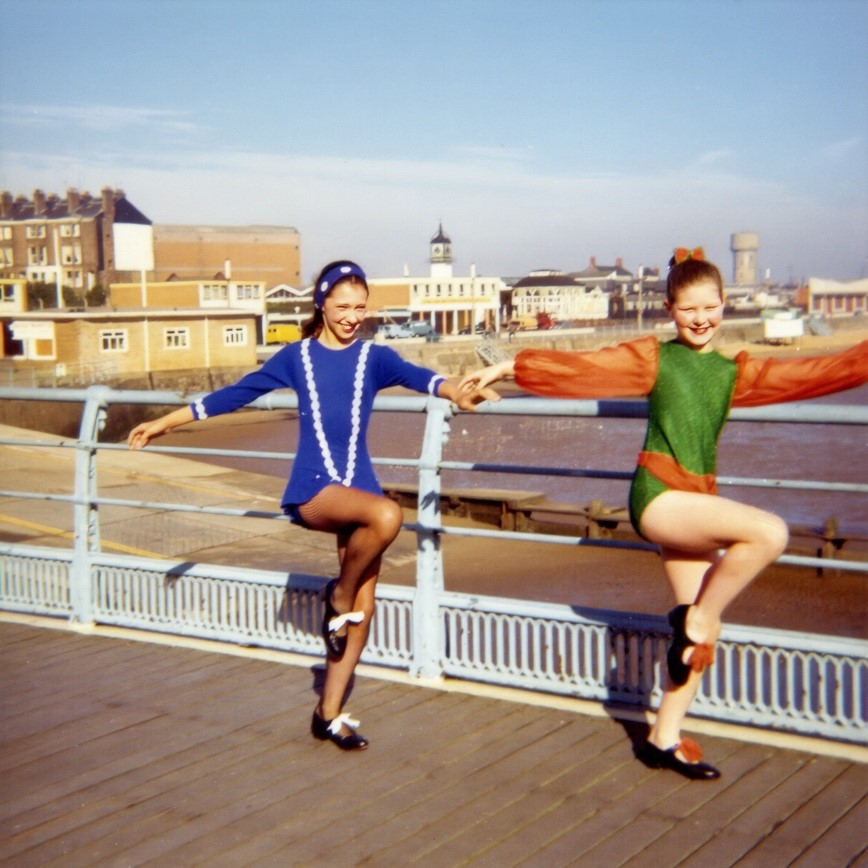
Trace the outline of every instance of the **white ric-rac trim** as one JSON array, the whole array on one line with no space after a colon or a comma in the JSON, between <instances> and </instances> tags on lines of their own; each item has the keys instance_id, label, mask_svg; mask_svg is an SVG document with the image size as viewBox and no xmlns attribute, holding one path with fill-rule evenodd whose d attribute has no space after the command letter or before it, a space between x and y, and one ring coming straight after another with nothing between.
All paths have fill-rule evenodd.
<instances>
[{"instance_id":1,"label":"white ric-rac trim","mask_svg":"<svg viewBox=\"0 0 868 868\"><path fill-rule=\"evenodd\" d=\"M301 341L301 355L306 377L306 382L310 396L314 428L325 467L331 480L347 487L351 485L355 471L356 459L361 423L361 404L366 361L371 346L371 342L365 342L360 353L356 368L354 380L354 393L351 410L352 429L348 447L348 457L345 477L341 479L333 460L323 425L319 398L313 374L313 366L309 351L310 337Z\"/></svg>"},{"instance_id":2,"label":"white ric-rac trim","mask_svg":"<svg viewBox=\"0 0 868 868\"><path fill-rule=\"evenodd\" d=\"M437 387L440 382L445 382L446 378L441 375L434 375L429 382L427 389L428 393L436 397L437 391Z\"/></svg>"},{"instance_id":3,"label":"white ric-rac trim","mask_svg":"<svg viewBox=\"0 0 868 868\"><path fill-rule=\"evenodd\" d=\"M196 415L197 420L202 420L208 418L207 412L204 404L204 400L200 398L195 402L194 407Z\"/></svg>"}]
</instances>

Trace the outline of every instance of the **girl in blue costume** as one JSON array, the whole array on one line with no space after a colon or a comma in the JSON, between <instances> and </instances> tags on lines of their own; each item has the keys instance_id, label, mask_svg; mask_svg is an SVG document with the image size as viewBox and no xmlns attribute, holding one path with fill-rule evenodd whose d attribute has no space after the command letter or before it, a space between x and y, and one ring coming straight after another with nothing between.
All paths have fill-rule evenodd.
<instances>
[{"instance_id":1,"label":"girl in blue costume","mask_svg":"<svg viewBox=\"0 0 868 868\"><path fill-rule=\"evenodd\" d=\"M677 604L668 617L674 633L667 654L668 675L657 716L639 756L648 766L671 769L692 779L715 779L720 771L702 760L701 746L680 734L681 725L707 666L711 664L724 610L753 579L784 552L789 530L777 515L717 495L716 476L717 443L731 406L751 406L810 398L862 385L868 378L868 341L834 356L761 361L742 353L732 360L712 350L711 342L722 322L724 302L723 283L719 270L705 259L701 249L678 249L670 263L666 307L676 327L676 340L661 344L653 335L594 352L522 351L514 359L468 374L459 387L477 390L509 376L523 389L552 397L587 398L648 395L650 419L630 492L630 518L640 535L659 546L663 565Z\"/></svg>"},{"instance_id":2,"label":"girl in blue costume","mask_svg":"<svg viewBox=\"0 0 868 868\"><path fill-rule=\"evenodd\" d=\"M483 395L459 390L440 375L403 360L393 349L358 339L358 330L366 314L368 290L364 271L352 261L336 261L324 267L314 286L315 317L303 327L302 340L282 348L258 369L233 384L154 421L143 423L132 430L127 441L132 449L145 447L152 439L188 422L230 412L275 389L292 388L298 395L300 428L298 450L281 505L293 521L307 528L336 534L341 576L327 584L324 595L323 637L327 648L327 669L320 700L312 716L312 734L348 750L367 748L368 740L354 730L359 723L342 711L346 691L368 635L375 606L375 588L382 556L399 532L403 517L401 506L384 496L376 478L366 444L366 431L377 391L397 385L450 400L464 409L473 409Z\"/></svg>"}]
</instances>

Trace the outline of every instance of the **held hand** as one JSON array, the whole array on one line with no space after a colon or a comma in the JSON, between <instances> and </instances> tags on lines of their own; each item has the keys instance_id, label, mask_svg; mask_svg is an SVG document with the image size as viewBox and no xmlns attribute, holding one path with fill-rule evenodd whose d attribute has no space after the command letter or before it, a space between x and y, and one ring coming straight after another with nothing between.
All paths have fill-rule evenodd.
<instances>
[{"instance_id":1,"label":"held hand","mask_svg":"<svg viewBox=\"0 0 868 868\"><path fill-rule=\"evenodd\" d=\"M484 389L494 383L514 375L514 362L510 360L477 370L468 374L459 382L458 387L460 391L464 392Z\"/></svg>"},{"instance_id":2,"label":"held hand","mask_svg":"<svg viewBox=\"0 0 868 868\"><path fill-rule=\"evenodd\" d=\"M494 390L489 388L481 388L470 391L466 390L460 391L453 401L461 410L470 411L475 411L477 405L486 401L490 401L495 402L500 400L502 396Z\"/></svg>"}]
</instances>

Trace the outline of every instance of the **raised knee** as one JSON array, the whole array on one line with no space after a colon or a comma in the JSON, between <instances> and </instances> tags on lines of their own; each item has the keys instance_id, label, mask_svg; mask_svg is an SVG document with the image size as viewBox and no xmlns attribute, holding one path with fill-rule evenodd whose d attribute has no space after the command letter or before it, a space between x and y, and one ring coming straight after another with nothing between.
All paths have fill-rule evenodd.
<instances>
[{"instance_id":1,"label":"raised knee","mask_svg":"<svg viewBox=\"0 0 868 868\"><path fill-rule=\"evenodd\" d=\"M403 520L403 511L398 503L390 499L384 497L380 503L375 522L376 527L382 536L390 540L395 538L400 530Z\"/></svg>"},{"instance_id":2,"label":"raised knee","mask_svg":"<svg viewBox=\"0 0 868 868\"><path fill-rule=\"evenodd\" d=\"M776 515L769 515L766 520L762 522L761 527L763 541L770 553L772 561L784 553L789 540L789 530L785 521Z\"/></svg>"}]
</instances>

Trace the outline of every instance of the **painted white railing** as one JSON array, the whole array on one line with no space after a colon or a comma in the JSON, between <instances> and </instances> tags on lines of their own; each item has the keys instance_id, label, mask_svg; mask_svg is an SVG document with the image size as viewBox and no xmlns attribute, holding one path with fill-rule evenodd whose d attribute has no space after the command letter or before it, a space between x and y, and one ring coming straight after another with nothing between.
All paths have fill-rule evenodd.
<instances>
[{"instance_id":1,"label":"painted white railing","mask_svg":"<svg viewBox=\"0 0 868 868\"><path fill-rule=\"evenodd\" d=\"M591 545L648 548L646 543L445 526L440 516L440 475L442 468L519 473L624 476L613 472L449 462L441 460L452 410L444 400L418 397L380 397L374 411L426 413L426 425L417 459L376 458L377 463L415 466L418 473L418 514L411 528L417 535L417 581L415 589L380 584L372 633L363 658L367 663L404 669L421 678L455 677L639 707L653 706L659 698L658 672L669 637L664 618L617 611L577 610L568 606L446 592L440 543L445 534L484 536L534 545ZM110 506L287 521L284 515L178 503L111 498L97 490L96 454L127 447L98 440L110 404L169 405L187 402L175 393L119 391L99 386L84 390L0 389L0 399L82 402L84 409L79 437L73 441L0 439L0 447L20 445L76 450L74 488L68 493L1 489L0 497L69 503L75 517L71 548L0 542L0 609L261 646L320 656L321 590L327 577L134 556L105 551L100 543L99 507ZM720 639L716 665L707 671L692 711L695 715L851 741L864 741L868 714L868 641L750 627L728 626ZM514 399L482 410L506 416L643 416L645 402L561 401ZM735 419L868 425L868 408L816 405L783 406L732 413ZM269 409L296 408L294 395L272 394L252 405ZM827 560L786 555L780 561L807 567L829 567ZM798 487L798 480L738 480L738 484ZM867 561L835 560L835 568L868 573ZM149 447L149 451L209 455L216 450ZM826 486L868 494L868 485L856 482Z\"/></svg>"}]
</instances>

